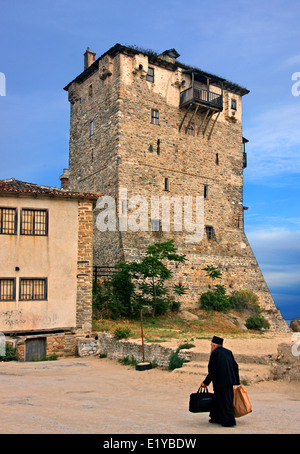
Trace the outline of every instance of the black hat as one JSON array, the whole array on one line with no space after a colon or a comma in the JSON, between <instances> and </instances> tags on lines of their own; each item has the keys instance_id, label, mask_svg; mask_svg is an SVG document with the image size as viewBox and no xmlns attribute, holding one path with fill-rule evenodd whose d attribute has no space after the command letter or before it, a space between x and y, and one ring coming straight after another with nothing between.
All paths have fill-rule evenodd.
<instances>
[{"instance_id":1,"label":"black hat","mask_svg":"<svg viewBox=\"0 0 300 454\"><path fill-rule=\"evenodd\" d=\"M212 340L211 342L218 345L222 346L223 344L223 339L217 336L213 336Z\"/></svg>"}]
</instances>

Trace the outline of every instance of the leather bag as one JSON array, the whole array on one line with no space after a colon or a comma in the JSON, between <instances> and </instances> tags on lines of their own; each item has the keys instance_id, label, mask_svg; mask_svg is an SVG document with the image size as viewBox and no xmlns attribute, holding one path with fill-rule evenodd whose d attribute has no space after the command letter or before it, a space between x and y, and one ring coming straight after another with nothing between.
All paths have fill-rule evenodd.
<instances>
[{"instance_id":1,"label":"leather bag","mask_svg":"<svg viewBox=\"0 0 300 454\"><path fill-rule=\"evenodd\" d=\"M210 412L212 407L214 397L213 393L208 392L208 389L200 386L197 392L195 393L190 394L189 405L189 411L193 413L206 412Z\"/></svg>"},{"instance_id":2,"label":"leather bag","mask_svg":"<svg viewBox=\"0 0 300 454\"><path fill-rule=\"evenodd\" d=\"M236 418L241 417L252 412L252 407L248 394L245 389L244 386L241 385L235 388L234 389L234 399L233 401L234 415Z\"/></svg>"}]
</instances>

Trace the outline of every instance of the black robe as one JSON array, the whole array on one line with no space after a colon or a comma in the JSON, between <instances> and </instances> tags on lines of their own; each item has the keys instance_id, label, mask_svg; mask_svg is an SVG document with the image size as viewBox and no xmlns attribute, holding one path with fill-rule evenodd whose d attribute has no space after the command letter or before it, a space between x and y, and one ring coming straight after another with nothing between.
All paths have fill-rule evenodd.
<instances>
[{"instance_id":1,"label":"black robe","mask_svg":"<svg viewBox=\"0 0 300 454\"><path fill-rule=\"evenodd\" d=\"M220 423L227 426L235 425L235 420L233 410L233 385L240 385L238 366L231 351L222 347L218 347L211 353L208 368L208 374L203 382L207 387L212 381L215 397L215 401L210 414L212 422Z\"/></svg>"}]
</instances>

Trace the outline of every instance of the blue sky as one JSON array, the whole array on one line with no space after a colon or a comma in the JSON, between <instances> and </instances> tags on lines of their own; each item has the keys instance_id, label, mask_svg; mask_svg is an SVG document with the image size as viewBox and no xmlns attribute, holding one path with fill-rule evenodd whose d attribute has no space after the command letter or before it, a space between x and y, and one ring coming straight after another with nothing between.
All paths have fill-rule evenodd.
<instances>
[{"instance_id":1,"label":"blue sky","mask_svg":"<svg viewBox=\"0 0 300 454\"><path fill-rule=\"evenodd\" d=\"M174 47L181 55L178 60L221 76L248 88L251 92L243 98L243 133L247 140L248 166L245 170L244 205L249 207L245 214L245 230L277 306L286 319L300 316L300 126L300 96L292 95L292 75L300 70L300 5L298 0L255 0L251 1L237 0L220 1L182 0L126 0L97 1L61 0L12 0L6 3L2 0L0 20L0 72L4 73L6 81L6 96L0 96L0 179L12 177L30 182L52 186L60 186L59 176L68 165L69 104L63 87L83 70L83 54L88 46L99 56L116 43L135 45L161 52Z\"/></svg>"}]
</instances>

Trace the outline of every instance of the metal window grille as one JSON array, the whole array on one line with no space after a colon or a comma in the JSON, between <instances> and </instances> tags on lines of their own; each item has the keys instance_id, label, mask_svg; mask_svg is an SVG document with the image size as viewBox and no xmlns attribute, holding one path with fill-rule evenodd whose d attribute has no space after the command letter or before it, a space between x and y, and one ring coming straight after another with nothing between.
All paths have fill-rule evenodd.
<instances>
[{"instance_id":1,"label":"metal window grille","mask_svg":"<svg viewBox=\"0 0 300 454\"><path fill-rule=\"evenodd\" d=\"M149 67L148 70L146 77L146 80L152 82L154 82L154 68Z\"/></svg>"},{"instance_id":2,"label":"metal window grille","mask_svg":"<svg viewBox=\"0 0 300 454\"><path fill-rule=\"evenodd\" d=\"M151 123L158 125L159 123L159 111L155 109L151 109Z\"/></svg>"},{"instance_id":3,"label":"metal window grille","mask_svg":"<svg viewBox=\"0 0 300 454\"><path fill-rule=\"evenodd\" d=\"M16 288L15 283L16 282L14 278L0 278L0 301L15 301L16 298L15 289Z\"/></svg>"},{"instance_id":4,"label":"metal window grille","mask_svg":"<svg viewBox=\"0 0 300 454\"><path fill-rule=\"evenodd\" d=\"M40 278L20 278L20 293L19 298L21 301L36 300L47 300L47 278L38 279Z\"/></svg>"},{"instance_id":5,"label":"metal window grille","mask_svg":"<svg viewBox=\"0 0 300 454\"><path fill-rule=\"evenodd\" d=\"M17 232L17 212L15 208L6 208L2 207L4 208L0 208L0 234L16 234Z\"/></svg>"},{"instance_id":6,"label":"metal window grille","mask_svg":"<svg viewBox=\"0 0 300 454\"><path fill-rule=\"evenodd\" d=\"M31 235L44 236L48 235L48 210L40 210L22 209L21 216L21 227L20 231L21 235Z\"/></svg>"}]
</instances>

